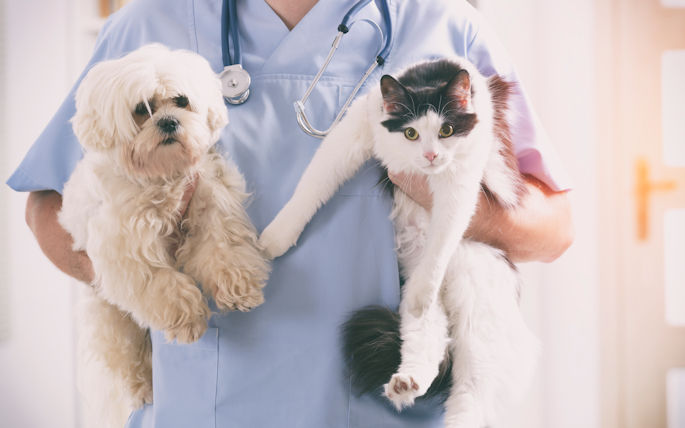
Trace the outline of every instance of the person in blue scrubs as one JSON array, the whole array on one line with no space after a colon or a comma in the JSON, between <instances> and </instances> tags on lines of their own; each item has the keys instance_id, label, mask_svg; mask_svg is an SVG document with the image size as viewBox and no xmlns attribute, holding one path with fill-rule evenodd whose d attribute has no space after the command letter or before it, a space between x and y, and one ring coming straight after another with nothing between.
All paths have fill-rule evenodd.
<instances>
[{"instance_id":1,"label":"person in blue scrubs","mask_svg":"<svg viewBox=\"0 0 685 428\"><path fill-rule=\"evenodd\" d=\"M389 214L391 200L377 185L382 170L371 161L319 211L293 249L273 262L273 270L265 294L265 304L248 313L214 313L207 332L197 343L186 345L168 344L160 332L152 331L154 402L132 413L128 427L194 428L215 427L284 428L441 427L441 406L426 401L398 414L381 396L355 396L342 361L339 328L351 311L370 304L398 306L400 283ZM253 198L248 211L258 230L262 230L286 202L320 141L300 131L291 104L301 97L328 52L341 18L355 2L351 0L238 0L237 7L243 66L252 76L251 96L243 106L227 105L230 122L218 143L244 174ZM518 213L508 214L483 204L470 230L470 235L504 248L514 260L553 260L567 248L572 238L568 201L564 193L569 183L536 118L508 58L486 24L472 7L460 0L393 0L389 2L394 43L384 66L372 73L359 95L378 83L381 76L421 60L452 55L465 56L486 75L496 73L517 84L512 115L516 154L531 193ZM47 256L63 271L88 283L92 278L92 268L86 254L70 251L70 239L56 221L62 188L82 154L69 122L74 113L73 90L7 183L17 191L31 191L27 205L27 220ZM206 58L218 74L223 68L221 42L221 0L136 0L109 18L100 33L89 67L101 60L120 57L142 45L154 42L197 52ZM307 104L311 122L321 130L328 127L357 81L376 55L380 40L373 27L361 21L351 29ZM386 31L377 5L374 1L357 16L373 20ZM413 197L429 199L429 195L413 192Z\"/></svg>"}]
</instances>

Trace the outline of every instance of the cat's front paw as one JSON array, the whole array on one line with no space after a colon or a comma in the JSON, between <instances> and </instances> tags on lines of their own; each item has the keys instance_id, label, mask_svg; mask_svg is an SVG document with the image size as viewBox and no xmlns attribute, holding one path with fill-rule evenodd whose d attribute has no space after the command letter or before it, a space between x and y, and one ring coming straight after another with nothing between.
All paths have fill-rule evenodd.
<instances>
[{"instance_id":1,"label":"cat's front paw","mask_svg":"<svg viewBox=\"0 0 685 428\"><path fill-rule=\"evenodd\" d=\"M384 385L384 394L393 404L398 411L402 410L402 408L413 405L416 397L420 395L419 393L420 387L411 375L399 373L395 373L388 383Z\"/></svg>"},{"instance_id":2,"label":"cat's front paw","mask_svg":"<svg viewBox=\"0 0 685 428\"><path fill-rule=\"evenodd\" d=\"M259 245L266 257L273 259L282 255L291 247L295 244L299 236L299 232L293 232L291 227L286 222L282 221L280 215L270 224L266 227L260 236L259 241Z\"/></svg>"}]
</instances>

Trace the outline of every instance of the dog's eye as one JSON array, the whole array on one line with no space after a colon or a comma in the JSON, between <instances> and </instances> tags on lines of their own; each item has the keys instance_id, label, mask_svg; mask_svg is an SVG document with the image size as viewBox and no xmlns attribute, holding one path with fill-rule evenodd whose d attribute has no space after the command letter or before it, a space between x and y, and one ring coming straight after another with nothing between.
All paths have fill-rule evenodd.
<instances>
[{"instance_id":1,"label":"dog's eye","mask_svg":"<svg viewBox=\"0 0 685 428\"><path fill-rule=\"evenodd\" d=\"M188 106L189 102L188 98L184 95L180 95L176 97L175 96L174 101L177 107L182 108L184 108Z\"/></svg>"},{"instance_id":2,"label":"dog's eye","mask_svg":"<svg viewBox=\"0 0 685 428\"><path fill-rule=\"evenodd\" d=\"M136 105L134 112L137 115L147 115L148 113L148 111L146 105L142 102L141 102Z\"/></svg>"},{"instance_id":3,"label":"dog's eye","mask_svg":"<svg viewBox=\"0 0 685 428\"><path fill-rule=\"evenodd\" d=\"M151 99L147 101L147 106L145 102L141 102L137 104L134 110L134 115L148 116L155 113L156 110L154 101L155 100ZM148 105L150 110L148 112Z\"/></svg>"}]
</instances>

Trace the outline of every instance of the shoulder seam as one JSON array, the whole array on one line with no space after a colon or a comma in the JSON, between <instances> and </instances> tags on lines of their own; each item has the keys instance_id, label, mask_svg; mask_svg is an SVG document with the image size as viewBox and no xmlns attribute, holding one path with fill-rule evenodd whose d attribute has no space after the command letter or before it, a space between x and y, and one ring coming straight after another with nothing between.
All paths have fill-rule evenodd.
<instances>
[{"instance_id":1,"label":"shoulder seam","mask_svg":"<svg viewBox=\"0 0 685 428\"><path fill-rule=\"evenodd\" d=\"M475 41L479 34L480 30L480 26L478 26L473 36L469 42L466 47L466 55L468 58L471 49Z\"/></svg>"}]
</instances>

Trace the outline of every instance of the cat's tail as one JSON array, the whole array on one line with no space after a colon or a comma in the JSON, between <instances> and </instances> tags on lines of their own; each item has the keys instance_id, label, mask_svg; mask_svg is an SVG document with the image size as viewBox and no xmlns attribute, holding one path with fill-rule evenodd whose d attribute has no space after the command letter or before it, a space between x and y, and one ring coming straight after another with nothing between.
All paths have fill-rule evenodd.
<instances>
[{"instance_id":1,"label":"cat's tail","mask_svg":"<svg viewBox=\"0 0 685 428\"><path fill-rule=\"evenodd\" d=\"M349 320L342 327L344 354L352 384L353 389L360 394L382 391L383 385L387 383L393 374L398 370L401 360L400 315L382 306L369 306L353 313ZM438 374L423 398L429 398L438 396L443 400L447 398L451 385L451 378L452 364L448 352L440 365Z\"/></svg>"}]
</instances>

